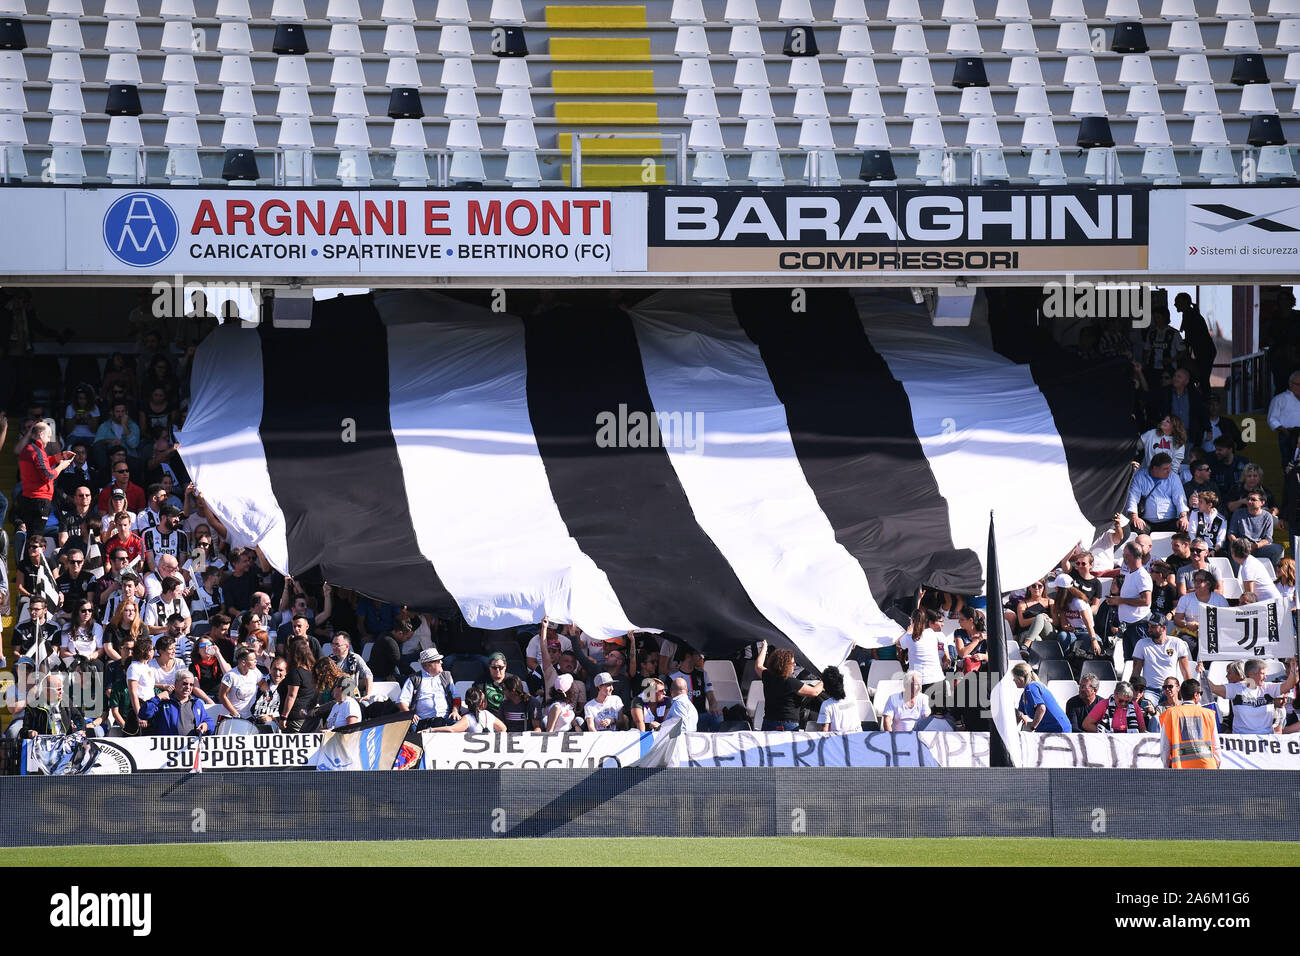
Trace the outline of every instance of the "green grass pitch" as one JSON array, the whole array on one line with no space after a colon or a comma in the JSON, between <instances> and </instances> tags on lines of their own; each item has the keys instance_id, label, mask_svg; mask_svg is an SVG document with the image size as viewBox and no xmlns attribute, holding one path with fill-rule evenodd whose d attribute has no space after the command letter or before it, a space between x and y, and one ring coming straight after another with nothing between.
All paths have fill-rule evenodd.
<instances>
[{"instance_id":1,"label":"green grass pitch","mask_svg":"<svg viewBox=\"0 0 1300 956\"><path fill-rule=\"evenodd\" d=\"M420 865L433 858L456 859L463 866L549 865L554 866L623 865L650 866L1016 866L1155 866L1200 865L1212 858L1217 866L1300 866L1300 843L1228 841L1151 841L1024 838L884 839L792 837L788 838L638 838L520 839L433 841L174 844L143 846L81 846L0 849L0 866L108 867L113 866L260 866L273 859L277 866L321 866L344 865L385 866Z\"/></svg>"}]
</instances>

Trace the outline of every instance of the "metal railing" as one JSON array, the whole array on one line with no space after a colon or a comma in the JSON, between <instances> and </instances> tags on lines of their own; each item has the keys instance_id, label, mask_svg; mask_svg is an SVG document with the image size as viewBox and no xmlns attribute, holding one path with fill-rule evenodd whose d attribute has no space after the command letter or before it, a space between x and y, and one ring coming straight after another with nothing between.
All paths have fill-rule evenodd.
<instances>
[{"instance_id":1,"label":"metal railing","mask_svg":"<svg viewBox=\"0 0 1300 956\"><path fill-rule=\"evenodd\" d=\"M1268 358L1269 350L1266 348L1260 351L1232 358L1231 369L1226 385L1229 414L1241 414L1266 408L1273 394L1272 376Z\"/></svg>"},{"instance_id":2,"label":"metal railing","mask_svg":"<svg viewBox=\"0 0 1300 956\"><path fill-rule=\"evenodd\" d=\"M571 136L570 175L570 183L573 188L583 187L583 160L582 145L583 141L597 141L625 139L643 141L648 137L643 133L587 133L573 132ZM676 140L676 146L674 152L676 159L676 185L684 185L686 173L686 134L657 134L657 138L664 140ZM660 154L668 152L660 150Z\"/></svg>"}]
</instances>

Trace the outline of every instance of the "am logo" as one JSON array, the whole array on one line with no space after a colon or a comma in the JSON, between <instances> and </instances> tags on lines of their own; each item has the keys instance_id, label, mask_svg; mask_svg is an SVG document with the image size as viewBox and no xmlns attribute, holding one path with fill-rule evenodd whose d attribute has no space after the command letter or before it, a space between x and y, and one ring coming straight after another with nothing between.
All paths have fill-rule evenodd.
<instances>
[{"instance_id":1,"label":"am logo","mask_svg":"<svg viewBox=\"0 0 1300 956\"><path fill-rule=\"evenodd\" d=\"M146 192L132 192L119 197L107 209L103 223L103 236L106 248L117 259L127 265L140 268L154 266L168 257L175 247L179 238L179 221L172 207L159 196Z\"/></svg>"}]
</instances>

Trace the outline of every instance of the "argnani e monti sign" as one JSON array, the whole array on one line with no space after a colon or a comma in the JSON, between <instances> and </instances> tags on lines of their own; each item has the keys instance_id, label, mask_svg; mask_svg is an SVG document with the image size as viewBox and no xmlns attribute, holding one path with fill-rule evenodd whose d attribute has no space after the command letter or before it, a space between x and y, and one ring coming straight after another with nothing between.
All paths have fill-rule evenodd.
<instances>
[{"instance_id":1,"label":"argnani e monti sign","mask_svg":"<svg viewBox=\"0 0 1300 956\"><path fill-rule=\"evenodd\" d=\"M552 192L257 190L100 190L52 191L50 198L62 197L66 208L45 220L66 224L66 263L38 262L10 262L9 268L38 273L58 268L74 273L231 275L240 277L273 275L318 276L386 275L421 278L480 275L592 275L645 269L644 195L573 190Z\"/></svg>"}]
</instances>

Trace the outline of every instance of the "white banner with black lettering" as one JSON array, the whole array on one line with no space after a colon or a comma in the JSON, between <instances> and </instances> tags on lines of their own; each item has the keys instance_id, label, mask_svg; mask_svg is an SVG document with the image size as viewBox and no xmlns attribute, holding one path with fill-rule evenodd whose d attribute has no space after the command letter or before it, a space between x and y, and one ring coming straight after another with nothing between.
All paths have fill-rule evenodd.
<instances>
[{"instance_id":1,"label":"white banner with black lettering","mask_svg":"<svg viewBox=\"0 0 1300 956\"><path fill-rule=\"evenodd\" d=\"M864 767L877 766L988 767L988 734L924 732L914 733L861 733L844 735L812 732L745 732L722 734L690 733L681 735L671 756L663 763L651 758L655 765L683 767ZM632 731L591 734L560 733L455 734L424 732L423 768L436 770L501 769L609 768L647 764L641 759L650 754L657 735Z\"/></svg>"},{"instance_id":2,"label":"white banner with black lettering","mask_svg":"<svg viewBox=\"0 0 1300 956\"><path fill-rule=\"evenodd\" d=\"M1162 769L1160 734L1073 734L1023 734L1025 766L1041 768ZM1300 770L1300 735L1220 735L1221 769L1268 770Z\"/></svg>"},{"instance_id":3,"label":"white banner with black lettering","mask_svg":"<svg viewBox=\"0 0 1300 956\"><path fill-rule=\"evenodd\" d=\"M1279 598L1271 601L1231 607L1200 606L1199 631L1199 660L1243 660L1253 658L1287 659L1297 654L1297 642L1293 617Z\"/></svg>"},{"instance_id":4,"label":"white banner with black lettering","mask_svg":"<svg viewBox=\"0 0 1300 956\"><path fill-rule=\"evenodd\" d=\"M318 765L326 733L302 733L298 734L262 734L198 737L162 736L90 738L83 749L75 751L73 737L41 737L25 742L22 773L53 773L118 774L158 771L190 771L194 766L197 751L200 771L239 770L311 769Z\"/></svg>"}]
</instances>

